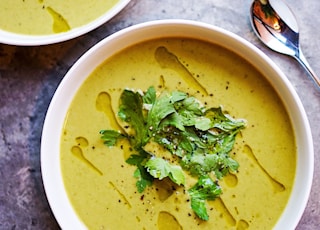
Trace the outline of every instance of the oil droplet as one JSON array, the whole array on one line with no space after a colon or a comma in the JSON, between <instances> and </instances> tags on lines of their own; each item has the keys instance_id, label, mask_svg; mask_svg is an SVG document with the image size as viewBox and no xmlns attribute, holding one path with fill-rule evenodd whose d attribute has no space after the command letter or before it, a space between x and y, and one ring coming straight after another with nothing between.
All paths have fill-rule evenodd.
<instances>
[{"instance_id":1,"label":"oil droplet","mask_svg":"<svg viewBox=\"0 0 320 230\"><path fill-rule=\"evenodd\" d=\"M111 96L106 92L100 92L97 97L96 100L96 109L99 111L104 112L107 117L109 120L111 128L115 130L120 130L123 132L124 132L121 126L119 125L112 107L111 100Z\"/></svg>"},{"instance_id":2,"label":"oil droplet","mask_svg":"<svg viewBox=\"0 0 320 230\"><path fill-rule=\"evenodd\" d=\"M90 168L98 173L98 174L103 175L103 173L88 160L85 157L82 150L79 146L73 146L71 149L72 154L82 161L83 162Z\"/></svg>"},{"instance_id":3,"label":"oil droplet","mask_svg":"<svg viewBox=\"0 0 320 230\"><path fill-rule=\"evenodd\" d=\"M77 146L83 147L87 147L88 145L89 144L87 139L83 137L78 137L75 139L77 144L79 145Z\"/></svg>"},{"instance_id":4,"label":"oil droplet","mask_svg":"<svg viewBox=\"0 0 320 230\"><path fill-rule=\"evenodd\" d=\"M230 226L234 226L236 225L236 221L235 219L225 205L222 199L220 198L216 198L212 203L215 209L221 213L222 219L223 217Z\"/></svg>"},{"instance_id":5,"label":"oil droplet","mask_svg":"<svg viewBox=\"0 0 320 230\"><path fill-rule=\"evenodd\" d=\"M182 228L181 226L175 217L171 214L167 212L163 211L161 211L158 216L158 230L182 230Z\"/></svg>"},{"instance_id":6,"label":"oil droplet","mask_svg":"<svg viewBox=\"0 0 320 230\"><path fill-rule=\"evenodd\" d=\"M161 46L156 49L155 53L155 57L157 61L162 68L169 68L174 70L180 74L183 79L187 82L187 84L193 87L198 91L207 97L208 93L205 87L202 86L194 77L189 71L179 60L176 55L168 51L166 47Z\"/></svg>"},{"instance_id":7,"label":"oil droplet","mask_svg":"<svg viewBox=\"0 0 320 230\"><path fill-rule=\"evenodd\" d=\"M63 16L54 10L50 7L46 7L47 11L49 12L53 19L53 31L54 33L58 33L65 32L70 30L70 26L69 26L67 21L65 20Z\"/></svg>"},{"instance_id":8,"label":"oil droplet","mask_svg":"<svg viewBox=\"0 0 320 230\"><path fill-rule=\"evenodd\" d=\"M281 192L285 190L285 186L281 183L279 182L269 174L267 170L262 166L254 154L250 146L246 145L244 147L244 153L246 153L251 160L253 160L255 164L259 166L259 167L265 175L270 181L273 187L275 192Z\"/></svg>"},{"instance_id":9,"label":"oil droplet","mask_svg":"<svg viewBox=\"0 0 320 230\"><path fill-rule=\"evenodd\" d=\"M227 185L227 186L231 187L235 187L237 185L238 181L238 180L237 176L231 173L227 174L227 175L223 177L223 179Z\"/></svg>"},{"instance_id":10,"label":"oil droplet","mask_svg":"<svg viewBox=\"0 0 320 230\"><path fill-rule=\"evenodd\" d=\"M248 222L242 219L240 220L239 221L237 226L237 230L244 230L249 228L249 226Z\"/></svg>"}]
</instances>

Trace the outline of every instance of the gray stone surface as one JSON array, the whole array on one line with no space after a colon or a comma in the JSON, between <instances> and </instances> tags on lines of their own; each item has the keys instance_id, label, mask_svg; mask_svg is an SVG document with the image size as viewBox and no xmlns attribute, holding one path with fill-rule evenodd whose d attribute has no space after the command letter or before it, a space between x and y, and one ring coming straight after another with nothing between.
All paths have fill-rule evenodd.
<instances>
[{"instance_id":1,"label":"gray stone surface","mask_svg":"<svg viewBox=\"0 0 320 230\"><path fill-rule=\"evenodd\" d=\"M130 4L119 14L110 21L88 34L72 40L58 44L38 47L19 47L0 44L0 229L59 229L47 202L42 183L40 167L40 143L42 127L47 107L59 83L73 63L86 51L96 43L107 36L126 27L139 23L152 20L174 18L189 19L209 23L226 29L246 39L264 51L285 73L297 91L306 110L312 129L315 153L315 168L313 185L310 198L303 216L297 228L309 230L319 229L320 223L320 102L320 93L309 79L301 67L291 58L270 51L258 41L250 27L248 12L251 1L211 0L161 0L132 0ZM306 56L314 70L320 75L320 32L319 28L320 20L319 12L320 6L320 0L287 0L298 19L301 30L301 45Z\"/></svg>"}]
</instances>

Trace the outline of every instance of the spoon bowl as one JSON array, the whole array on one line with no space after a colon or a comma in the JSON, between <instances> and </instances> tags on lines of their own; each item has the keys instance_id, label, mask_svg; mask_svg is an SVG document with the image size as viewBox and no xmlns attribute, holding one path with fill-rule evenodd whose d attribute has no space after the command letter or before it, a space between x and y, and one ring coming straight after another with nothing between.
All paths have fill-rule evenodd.
<instances>
[{"instance_id":1,"label":"spoon bowl","mask_svg":"<svg viewBox=\"0 0 320 230\"><path fill-rule=\"evenodd\" d=\"M294 57L304 68L313 80L316 85L320 90L320 80L315 73L311 68L303 54L299 42L299 31L298 24L294 15L288 6L281 0L254 0L251 6L250 13L250 18L253 29L256 34L261 41L267 46L271 49L277 52Z\"/></svg>"}]
</instances>

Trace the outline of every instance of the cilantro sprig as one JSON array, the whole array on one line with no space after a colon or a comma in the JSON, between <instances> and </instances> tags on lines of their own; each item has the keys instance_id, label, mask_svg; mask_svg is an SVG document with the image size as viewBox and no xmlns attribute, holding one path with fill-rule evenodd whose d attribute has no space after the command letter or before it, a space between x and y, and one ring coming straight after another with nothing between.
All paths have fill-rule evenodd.
<instances>
[{"instance_id":1,"label":"cilantro sprig","mask_svg":"<svg viewBox=\"0 0 320 230\"><path fill-rule=\"evenodd\" d=\"M137 180L136 184L138 192L142 193L146 187L151 185L155 179L160 180L167 178L179 186L186 186L186 173L199 179L195 185L187 189L191 202L191 207L199 218L205 220L209 218L206 207L206 200L213 200L222 194L222 190L218 183L221 178L230 172L236 173L239 166L238 162L231 158L229 153L233 148L236 136L245 126L245 121L240 119L234 119L223 113L222 108L206 108L195 98L182 91L164 92L158 96L154 87L150 87L145 93L126 89L121 94L118 116L126 125L126 133L114 130L100 130L101 138L107 146L115 146L120 139L127 139L133 150L132 155L125 161L129 164L136 166L134 176ZM148 143L155 143L173 155L170 161L164 157L147 150Z\"/></svg>"}]
</instances>

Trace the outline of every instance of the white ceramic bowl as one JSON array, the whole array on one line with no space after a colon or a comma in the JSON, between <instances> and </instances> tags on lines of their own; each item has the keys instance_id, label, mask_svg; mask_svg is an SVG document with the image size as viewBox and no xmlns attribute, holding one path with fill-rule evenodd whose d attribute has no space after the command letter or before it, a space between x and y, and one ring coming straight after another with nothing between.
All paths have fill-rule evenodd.
<instances>
[{"instance_id":1,"label":"white ceramic bowl","mask_svg":"<svg viewBox=\"0 0 320 230\"><path fill-rule=\"evenodd\" d=\"M55 34L43 35L29 35L14 33L6 31L0 29L0 43L9 44L9 45L30 46L45 45L52 44L72 39L82 35L91 31L95 29L108 21L121 11L131 0L119 0L113 7L102 15L91 22L82 26L69 30L70 31Z\"/></svg>"},{"instance_id":2,"label":"white ceramic bowl","mask_svg":"<svg viewBox=\"0 0 320 230\"><path fill-rule=\"evenodd\" d=\"M263 72L282 99L289 114L293 125L297 143L297 164L295 181L291 196L287 205L281 217L275 227L275 229L294 229L298 223L304 211L309 195L311 187L313 174L313 146L311 133L307 117L301 102L289 81L276 65L264 54L254 46L240 37L229 32L211 25L193 21L177 20L161 20L141 24L133 26L118 32L108 37L93 47L78 60L70 70L62 81L55 94L48 110L43 129L41 152L41 166L44 185L48 200L55 216L58 222L63 229L81 229L85 228L75 213L67 196L62 179L60 164L60 154L59 149L61 132L67 110L72 99L83 82L98 65L106 59L121 50L136 43L155 38L172 36L175 37L188 37L202 39L223 46L245 58L251 63L261 72Z\"/></svg>"}]
</instances>

